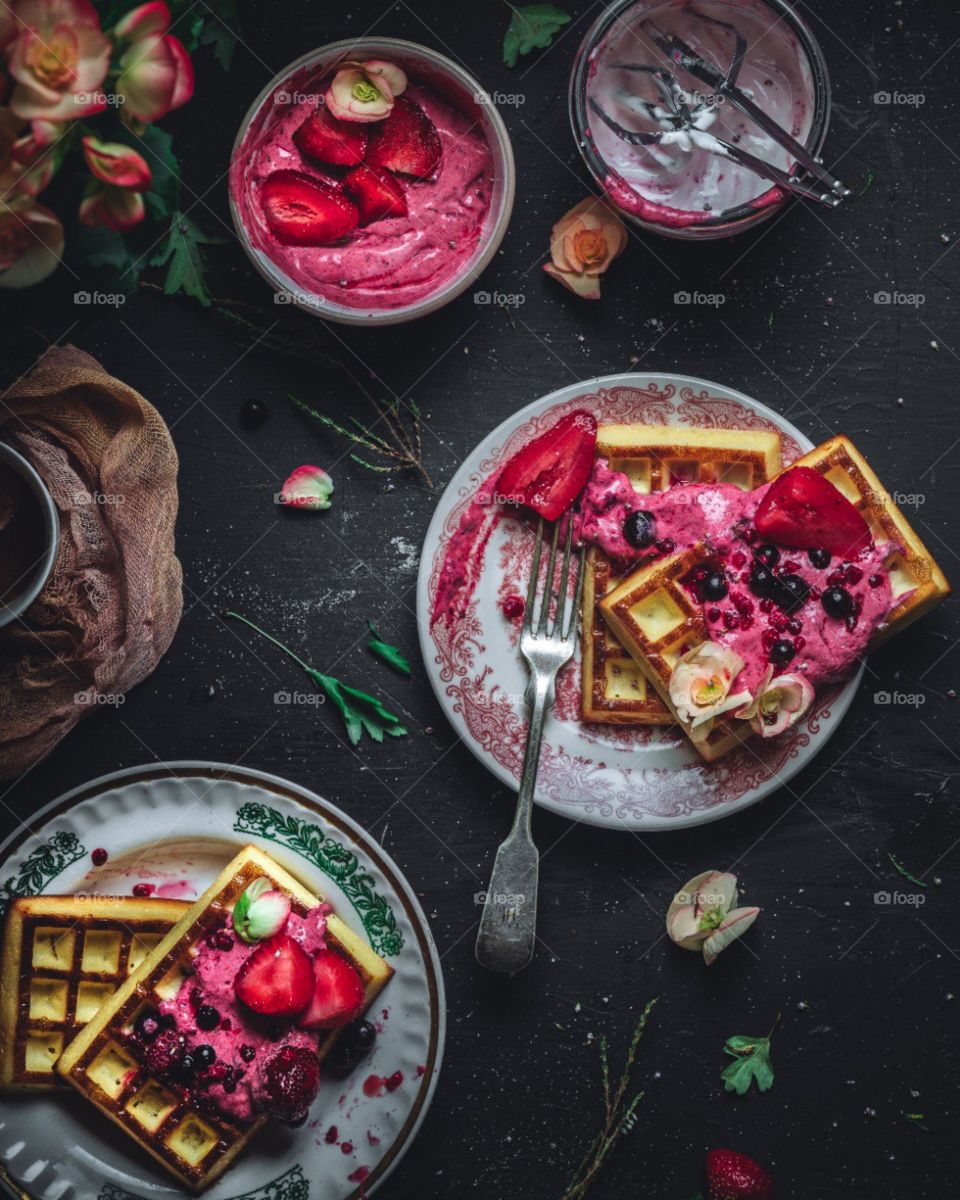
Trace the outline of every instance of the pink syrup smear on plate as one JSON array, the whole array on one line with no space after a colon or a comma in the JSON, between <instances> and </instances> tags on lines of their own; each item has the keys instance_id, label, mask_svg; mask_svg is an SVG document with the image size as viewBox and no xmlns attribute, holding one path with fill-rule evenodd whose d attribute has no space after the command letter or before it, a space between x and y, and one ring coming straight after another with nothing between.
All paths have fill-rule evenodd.
<instances>
[{"instance_id":1,"label":"pink syrup smear on plate","mask_svg":"<svg viewBox=\"0 0 960 1200\"><path fill-rule=\"evenodd\" d=\"M303 157L291 137L315 107L314 97L324 90L326 76L319 80L306 77L287 82L280 91L306 97L296 105L264 103L231 163L230 192L253 247L265 253L299 290L356 309L396 309L422 301L463 273L481 242L490 208L493 182L493 157L477 116L457 107L429 83L412 81L405 95L418 104L439 131L443 157L435 179L419 180L397 175L406 193L408 215L376 221L351 233L345 243L332 246L291 246L280 244L267 227L259 202L259 190L265 178L277 170L295 170L337 187L346 171Z\"/></svg>"}]
</instances>

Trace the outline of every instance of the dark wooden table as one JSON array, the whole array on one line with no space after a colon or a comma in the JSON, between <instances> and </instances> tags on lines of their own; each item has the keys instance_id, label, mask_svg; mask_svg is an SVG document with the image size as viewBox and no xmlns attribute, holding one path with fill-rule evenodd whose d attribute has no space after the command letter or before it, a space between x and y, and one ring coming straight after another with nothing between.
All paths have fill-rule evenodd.
<instances>
[{"instance_id":1,"label":"dark wooden table","mask_svg":"<svg viewBox=\"0 0 960 1200\"><path fill-rule=\"evenodd\" d=\"M570 296L541 273L551 222L588 191L567 121L566 84L577 43L601 5L566 0L576 19L554 48L508 70L499 60L507 7L422 0L332 6L291 1L242 7L243 43L229 75L200 55L196 98L171 120L199 223L229 239L208 254L217 295L270 305L268 292L229 233L224 175L239 119L271 73L313 46L367 30L418 40L458 57L492 90L522 95L523 103L502 110L517 151L519 190L511 228L483 286L524 297L515 317L464 296L436 316L392 331L329 330L329 349L353 353L384 395L410 392L423 411L432 491L407 478L392 485L345 460L343 444L304 421L287 403L291 392L333 415L358 406L341 379L290 358L249 349L252 339L211 310L144 290L118 312L77 312L63 282L7 303L8 319L80 344L151 399L170 423L182 463L178 549L185 570L186 612L174 645L154 675L115 709L95 713L2 800L22 818L66 789L115 768L173 758L243 762L310 785L344 808L383 841L420 894L442 955L450 1010L446 1062L423 1131L381 1196L559 1198L601 1116L596 1040L606 1033L618 1058L647 998L661 997L639 1060L640 1119L591 1194L605 1200L687 1200L700 1186L703 1151L714 1145L737 1147L772 1165L782 1199L943 1200L955 1169L958 1053L960 818L956 805L958 622L952 601L875 655L841 731L792 784L743 814L696 832L645 837L597 830L538 813L535 832L543 849L539 955L515 981L485 975L473 962L478 892L511 817L513 800L454 738L419 667L411 681L394 680L362 647L367 617L418 661L414 591L419 547L441 488L476 441L515 409L562 384L634 366L692 373L739 388L786 414L816 441L838 430L851 434L892 490L919 497L909 515L955 581L960 469L956 108L957 12L872 0L856 5L802 4L831 64L835 103L827 156L861 195L835 216L798 203L749 235L701 247L638 235L604 281L599 305ZM318 666L392 698L412 729L410 738L350 752L334 712L275 707L276 684L217 614L232 606L260 619ZM762 915L752 933L710 970L660 938L668 897L694 872L733 863ZM723 1041L732 1034L764 1034L779 1014L773 1090L740 1098L722 1093ZM276 512L271 497L289 470L305 460L331 466L337 488L332 512L313 520ZM237 409L249 397L265 401L271 417L255 435L240 428ZM675 305L678 290L724 293L722 308ZM877 304L876 292L920 293L922 304ZM914 893L922 903L878 905L875 892ZM920 94L923 103L876 104L880 91ZM928 885L920 890L894 872L890 852ZM279 658L276 673L300 682Z\"/></svg>"}]
</instances>

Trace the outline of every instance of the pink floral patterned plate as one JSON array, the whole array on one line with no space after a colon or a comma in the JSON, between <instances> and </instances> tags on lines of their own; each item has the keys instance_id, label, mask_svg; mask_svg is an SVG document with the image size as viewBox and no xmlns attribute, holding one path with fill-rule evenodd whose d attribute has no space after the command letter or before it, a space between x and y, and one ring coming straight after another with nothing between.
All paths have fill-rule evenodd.
<instances>
[{"instance_id":1,"label":"pink floral patterned plate","mask_svg":"<svg viewBox=\"0 0 960 1200\"><path fill-rule=\"evenodd\" d=\"M689 376L645 373L608 376L565 387L523 408L489 434L462 464L440 500L424 541L418 581L418 622L422 654L436 695L453 727L472 752L504 783L516 789L527 735L523 698L526 674L519 652L517 623L506 618L500 604L509 593L525 593L533 542L532 528L521 519L502 517L478 551L476 578L462 621L429 625L441 570L459 522L481 486L523 445L572 409L587 408L605 423L639 423L703 428L776 430L782 434L784 462L791 462L813 444L793 425L767 407L732 389ZM585 722L580 716L580 652L558 678L556 706L548 719L537 785L537 803L561 815L604 827L651 831L695 826L730 815L758 801L792 778L825 744L852 702L863 667L842 686L819 695L807 719L778 739L755 740L713 764L703 763L678 731L653 727L634 729Z\"/></svg>"}]
</instances>

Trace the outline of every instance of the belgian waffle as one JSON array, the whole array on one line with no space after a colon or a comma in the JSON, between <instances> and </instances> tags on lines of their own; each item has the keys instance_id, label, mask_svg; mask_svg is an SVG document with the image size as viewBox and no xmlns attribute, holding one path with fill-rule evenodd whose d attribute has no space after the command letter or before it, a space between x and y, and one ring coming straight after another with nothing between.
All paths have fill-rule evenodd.
<instances>
[{"instance_id":1,"label":"belgian waffle","mask_svg":"<svg viewBox=\"0 0 960 1200\"><path fill-rule=\"evenodd\" d=\"M951 588L942 571L862 455L847 437L840 435L822 444L798 460L796 465L810 466L825 476L864 516L875 542L891 541L902 547L886 559L895 603L886 622L877 630L871 646L878 645L929 611L949 595Z\"/></svg>"},{"instance_id":2,"label":"belgian waffle","mask_svg":"<svg viewBox=\"0 0 960 1200\"><path fill-rule=\"evenodd\" d=\"M273 887L290 895L294 910L302 915L321 901L262 851L248 845L230 863L93 1020L89 1022L60 1058L57 1069L62 1076L174 1175L187 1188L199 1192L220 1176L268 1119L262 1115L246 1126L199 1108L180 1093L151 1077L136 1055L136 1044L129 1038L139 1013L175 996L190 972L197 945L230 914L238 897L254 879L266 875ZM367 1006L382 991L393 970L332 912L327 919L328 942L356 968L364 983ZM317 1053L325 1058L338 1034L333 1030L323 1038Z\"/></svg>"},{"instance_id":3,"label":"belgian waffle","mask_svg":"<svg viewBox=\"0 0 960 1200\"><path fill-rule=\"evenodd\" d=\"M707 627L699 604L681 581L704 558L703 551L695 547L635 571L601 602L601 614L669 707L669 682L674 666L681 655L708 639ZM906 626L949 594L950 588L944 575L860 453L846 437L837 436L802 457L796 463L818 470L860 510L876 541L897 543L887 559L895 603L886 622L877 630L871 642L871 648ZM692 741L703 758L713 762L751 734L748 723L721 718L704 739Z\"/></svg>"},{"instance_id":4,"label":"belgian waffle","mask_svg":"<svg viewBox=\"0 0 960 1200\"><path fill-rule=\"evenodd\" d=\"M636 491L642 494L663 490L677 482L731 483L748 491L772 478L781 467L781 440L779 434L765 431L738 431L634 425L606 425L598 429L597 456L606 459L610 467L627 475ZM582 610L582 714L585 720L605 723L645 725L666 725L674 723L673 715L601 616L600 602L630 572L622 570L597 548L592 546L587 557Z\"/></svg>"},{"instance_id":5,"label":"belgian waffle","mask_svg":"<svg viewBox=\"0 0 960 1200\"><path fill-rule=\"evenodd\" d=\"M184 901L127 897L42 896L16 899L11 906L6 924L0 973L0 1084L3 1088L50 1089L62 1083L54 1069L61 1052L135 970L191 906Z\"/></svg>"},{"instance_id":6,"label":"belgian waffle","mask_svg":"<svg viewBox=\"0 0 960 1200\"><path fill-rule=\"evenodd\" d=\"M669 697L669 684L674 667L681 656L707 640L710 634L699 603L683 584L683 579L703 560L704 552L697 546L657 561L633 573L601 603L602 615L622 644L626 646L672 716L689 735L689 729L677 716ZM751 733L747 722L720 719L704 737L691 740L704 760L714 761L730 751Z\"/></svg>"}]
</instances>

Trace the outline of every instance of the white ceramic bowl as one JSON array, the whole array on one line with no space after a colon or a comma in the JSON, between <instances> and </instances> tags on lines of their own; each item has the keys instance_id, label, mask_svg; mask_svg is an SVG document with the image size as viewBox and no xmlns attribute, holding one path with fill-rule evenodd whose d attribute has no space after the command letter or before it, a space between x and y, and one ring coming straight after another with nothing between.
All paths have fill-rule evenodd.
<instances>
[{"instance_id":1,"label":"white ceramic bowl","mask_svg":"<svg viewBox=\"0 0 960 1200\"><path fill-rule=\"evenodd\" d=\"M230 209L238 235L253 265L272 287L278 303L291 303L322 317L351 325L376 326L403 323L436 311L466 290L490 263L500 245L511 216L515 191L515 165L508 132L488 93L470 74L446 57L426 47L401 39L368 37L331 43L300 57L275 76L254 101L241 124L233 147L230 177ZM489 145L494 161L494 180L489 213L475 252L461 271L428 296L406 306L361 308L339 304L328 298L303 291L266 252L254 244L234 198L235 185L240 182L238 153L249 131L266 106L278 103L278 98L310 91L310 81L318 79L340 60L384 58L397 63L413 76L436 82L463 110L475 114Z\"/></svg>"}]
</instances>

